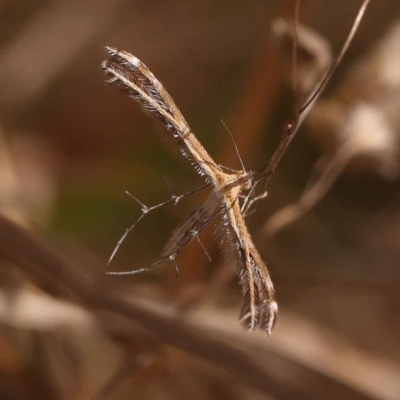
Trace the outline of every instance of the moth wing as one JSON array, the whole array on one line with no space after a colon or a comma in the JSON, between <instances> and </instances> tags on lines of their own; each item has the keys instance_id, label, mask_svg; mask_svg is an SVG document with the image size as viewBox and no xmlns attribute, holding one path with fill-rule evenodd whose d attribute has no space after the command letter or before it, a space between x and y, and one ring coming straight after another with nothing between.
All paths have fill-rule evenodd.
<instances>
[{"instance_id":1,"label":"moth wing","mask_svg":"<svg viewBox=\"0 0 400 400\"><path fill-rule=\"evenodd\" d=\"M161 256L166 257L173 254L184 246L190 235L199 230L210 218L214 213L214 211L219 204L213 192L210 195L202 206L194 211L185 221L177 226L173 231L162 251Z\"/></svg>"},{"instance_id":2,"label":"moth wing","mask_svg":"<svg viewBox=\"0 0 400 400\"><path fill-rule=\"evenodd\" d=\"M266 266L257 253L250 249L244 257L242 269L240 275L240 282L242 287L243 301L241 313L239 318L244 326L251 330L258 328L265 332L269 336L276 321L276 317L278 309L277 303L275 297L275 291Z\"/></svg>"},{"instance_id":3,"label":"moth wing","mask_svg":"<svg viewBox=\"0 0 400 400\"><path fill-rule=\"evenodd\" d=\"M258 328L265 332L266 335L270 335L275 322L278 309L275 297L275 291L267 268L260 255L257 250L245 223L239 204L236 200L238 196L234 194L231 198L231 203L226 203L226 225L230 232L232 243L238 252L241 270L240 275L240 283L242 287L243 303L240 318L242 324L251 330Z\"/></svg>"},{"instance_id":4,"label":"moth wing","mask_svg":"<svg viewBox=\"0 0 400 400\"><path fill-rule=\"evenodd\" d=\"M219 168L215 162L200 143L171 97L161 83L148 68L145 64L141 62L138 58L127 52L106 46L106 50L110 56L109 60L103 61L102 66L104 72L108 79L106 82L111 85L116 86L138 102L146 111L160 120L167 129L171 132L178 143L182 154L193 161L196 169L201 175L206 175L212 179L215 173Z\"/></svg>"}]
</instances>

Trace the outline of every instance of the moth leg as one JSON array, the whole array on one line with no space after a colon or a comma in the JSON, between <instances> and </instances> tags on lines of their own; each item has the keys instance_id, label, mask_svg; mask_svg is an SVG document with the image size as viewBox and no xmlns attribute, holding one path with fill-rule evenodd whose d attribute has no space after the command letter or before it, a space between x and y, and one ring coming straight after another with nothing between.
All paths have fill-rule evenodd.
<instances>
[{"instance_id":1,"label":"moth leg","mask_svg":"<svg viewBox=\"0 0 400 400\"><path fill-rule=\"evenodd\" d=\"M132 225L127 228L122 236L118 241L108 261L107 265L109 265L112 261L123 242L127 236L146 214L157 209L172 203L176 204L182 199L186 197L196 193L210 186L210 184L206 184L206 185L180 195L175 194L166 201L150 207L147 206L138 199L135 196L128 192L126 192L129 196L139 204L141 208L141 214Z\"/></svg>"},{"instance_id":2,"label":"moth leg","mask_svg":"<svg viewBox=\"0 0 400 400\"><path fill-rule=\"evenodd\" d=\"M256 196L252 198L251 198L246 206L243 211L245 217L246 216L247 216L255 210L251 211L250 210L254 203L260 200L265 199L268 195L268 191L266 191Z\"/></svg>"},{"instance_id":3,"label":"moth leg","mask_svg":"<svg viewBox=\"0 0 400 400\"><path fill-rule=\"evenodd\" d=\"M173 230L168 240L161 253L161 257L163 257L173 253L182 245L192 233L197 231L201 227L205 221L207 221L214 211L218 206L218 201L213 192L212 192L207 199L204 204L193 212L181 223Z\"/></svg>"},{"instance_id":4,"label":"moth leg","mask_svg":"<svg viewBox=\"0 0 400 400\"><path fill-rule=\"evenodd\" d=\"M220 169L224 169L230 172L234 173L238 172L237 171L228 167L221 165L223 164L218 164L218 167L220 167Z\"/></svg>"},{"instance_id":5,"label":"moth leg","mask_svg":"<svg viewBox=\"0 0 400 400\"><path fill-rule=\"evenodd\" d=\"M193 233L187 239L176 251L169 255L165 257L146 267L136 270L121 272L108 272L105 274L114 275L132 275L148 271L153 268L163 263L168 262L174 262L178 256L187 245L200 234L203 229L208 225L208 223L224 211L227 209L225 207L221 207L214 213Z\"/></svg>"},{"instance_id":6,"label":"moth leg","mask_svg":"<svg viewBox=\"0 0 400 400\"><path fill-rule=\"evenodd\" d=\"M179 273L179 271L178 264L176 259L173 260L174 264L176 277L178 277Z\"/></svg>"},{"instance_id":7,"label":"moth leg","mask_svg":"<svg viewBox=\"0 0 400 400\"><path fill-rule=\"evenodd\" d=\"M205 246L201 240L200 237L200 235L197 235L197 239L205 254L209 261L212 262L212 260Z\"/></svg>"}]
</instances>

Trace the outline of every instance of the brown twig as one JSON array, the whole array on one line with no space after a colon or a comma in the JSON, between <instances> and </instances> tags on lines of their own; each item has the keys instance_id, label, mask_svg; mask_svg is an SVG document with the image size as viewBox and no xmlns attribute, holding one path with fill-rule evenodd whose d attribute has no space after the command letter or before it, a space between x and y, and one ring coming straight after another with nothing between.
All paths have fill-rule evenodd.
<instances>
[{"instance_id":1,"label":"brown twig","mask_svg":"<svg viewBox=\"0 0 400 400\"><path fill-rule=\"evenodd\" d=\"M158 309L153 305L139 301L129 302L110 288L106 288L96 279L85 273L85 269L76 263L69 263L46 243L19 226L3 217L0 217L0 253L5 256L42 286L54 292L54 288L58 288L58 294L64 298L72 299L99 315L99 311L104 315L110 314L122 319L135 328L139 325L146 329L152 339L174 346L226 370L240 378L241 382L279 399L318 399L322 396L326 399L335 399L339 396L362 400L372 399L368 396L357 391L343 383L330 378L319 371L298 363L286 356L264 348L260 356L260 348L253 348L251 344L238 348L225 337L192 321L184 320L175 314L165 312L165 304L160 305ZM317 391L315 387L308 389L298 384L286 372L288 367L294 375L301 374L305 379L320 382L321 390ZM128 335L127 340L132 340L128 330L123 330L119 335ZM278 362L281 366L279 374L275 369ZM104 320L98 319L104 327Z\"/></svg>"},{"instance_id":2,"label":"brown twig","mask_svg":"<svg viewBox=\"0 0 400 400\"><path fill-rule=\"evenodd\" d=\"M308 183L306 188L297 202L288 205L279 210L267 220L261 229L261 234L271 237L287 226L303 216L319 203L333 185L348 163L353 158L354 152L354 147L350 144L346 142L338 151L324 168L322 172ZM319 159L316 164L319 164Z\"/></svg>"},{"instance_id":3,"label":"brown twig","mask_svg":"<svg viewBox=\"0 0 400 400\"><path fill-rule=\"evenodd\" d=\"M115 398L116 392L120 390L121 386L130 378L141 368L146 364L151 363L151 355L147 356L139 353L140 354L132 354L124 355L120 365L112 376L101 389L99 393L94 396L93 400L110 400Z\"/></svg>"},{"instance_id":4,"label":"brown twig","mask_svg":"<svg viewBox=\"0 0 400 400\"><path fill-rule=\"evenodd\" d=\"M0 72L0 85L2 89L2 98L0 106L8 111L15 113L31 105L34 100L43 93L90 40L107 27L110 22L110 17L117 12L123 2L119 0L104 0L94 3L87 0L76 1L60 0L56 2L51 2L43 11L33 18L29 22L1 51ZM28 68L25 60L30 60Z\"/></svg>"},{"instance_id":5,"label":"brown twig","mask_svg":"<svg viewBox=\"0 0 400 400\"><path fill-rule=\"evenodd\" d=\"M346 40L337 58L335 59L326 75L308 100L299 110L299 118L297 121L296 116L292 116L285 125L281 139L269 163L264 167L261 170L266 177L264 183L264 191L266 191L270 180L275 171L276 168L298 130L298 129L312 105L323 91L332 75L342 60L360 24L365 11L370 1L371 0L364 0Z\"/></svg>"}]
</instances>

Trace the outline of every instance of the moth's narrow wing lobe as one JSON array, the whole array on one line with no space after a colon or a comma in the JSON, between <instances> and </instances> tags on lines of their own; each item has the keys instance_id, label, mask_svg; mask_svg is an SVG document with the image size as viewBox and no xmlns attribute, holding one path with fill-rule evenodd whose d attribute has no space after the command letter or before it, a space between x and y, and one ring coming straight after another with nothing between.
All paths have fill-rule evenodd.
<instances>
[{"instance_id":1,"label":"moth's narrow wing lobe","mask_svg":"<svg viewBox=\"0 0 400 400\"><path fill-rule=\"evenodd\" d=\"M195 162L197 171L201 174L205 174L214 181L215 179L215 172L219 169L217 165L197 139L171 97L162 85L145 65L136 57L126 52L110 47L106 47L106 51L110 54L110 60L102 63L103 71L112 78L107 81L112 84L116 84L142 105L149 112L159 118L167 129L173 132L174 137L179 139L179 143L182 147L181 150L184 156L190 158Z\"/></svg>"},{"instance_id":2,"label":"moth's narrow wing lobe","mask_svg":"<svg viewBox=\"0 0 400 400\"><path fill-rule=\"evenodd\" d=\"M275 323L278 308L275 298L275 291L266 266L258 252L247 229L244 219L240 211L240 205L234 200L238 196L233 192L230 202L226 204L227 213L226 214L233 234L236 247L239 254L241 267L240 280L243 296L243 304L240 319L245 326L252 330L258 328L264 331L269 336Z\"/></svg>"},{"instance_id":3,"label":"moth's narrow wing lobe","mask_svg":"<svg viewBox=\"0 0 400 400\"><path fill-rule=\"evenodd\" d=\"M147 67L147 66L136 57L129 53L115 48L106 47L106 51L111 55L110 61L126 68L133 75L137 85L152 98L157 102L157 104L172 116L180 127L180 131L189 130L190 129L186 121L171 97L151 71Z\"/></svg>"},{"instance_id":4,"label":"moth's narrow wing lobe","mask_svg":"<svg viewBox=\"0 0 400 400\"><path fill-rule=\"evenodd\" d=\"M203 205L192 213L184 222L176 227L172 233L163 250L160 256L165 257L176 252L185 243L189 236L193 232L197 232L203 225L213 214L215 210L219 203L214 193L211 193Z\"/></svg>"},{"instance_id":5,"label":"moth's narrow wing lobe","mask_svg":"<svg viewBox=\"0 0 400 400\"><path fill-rule=\"evenodd\" d=\"M118 60L130 70L137 75L137 78L145 89L152 97L157 98L157 102L178 121L183 131L186 129L190 130L189 126L179 109L176 105L172 98L161 83L141 60L129 53L124 51L109 47L105 48L114 60Z\"/></svg>"},{"instance_id":6,"label":"moth's narrow wing lobe","mask_svg":"<svg viewBox=\"0 0 400 400\"><path fill-rule=\"evenodd\" d=\"M275 292L266 267L263 262L256 262L250 251L240 275L240 282L242 286L243 296L243 304L240 316L241 323L251 330L258 328L262 330L268 335L270 335L275 324L278 307L275 298ZM253 292L253 298L251 294Z\"/></svg>"},{"instance_id":7,"label":"moth's narrow wing lobe","mask_svg":"<svg viewBox=\"0 0 400 400\"><path fill-rule=\"evenodd\" d=\"M145 110L159 119L168 130L172 131L175 137L179 137L179 130L180 128L170 113L163 108L163 103L160 104L159 99L151 95L147 87L143 85L141 81L137 79L137 74L133 73L131 69L127 68L124 64L119 64L115 61L105 61L102 63L102 67L106 75L110 77L106 82L106 83L117 86L118 89L126 93L135 100L142 105Z\"/></svg>"}]
</instances>

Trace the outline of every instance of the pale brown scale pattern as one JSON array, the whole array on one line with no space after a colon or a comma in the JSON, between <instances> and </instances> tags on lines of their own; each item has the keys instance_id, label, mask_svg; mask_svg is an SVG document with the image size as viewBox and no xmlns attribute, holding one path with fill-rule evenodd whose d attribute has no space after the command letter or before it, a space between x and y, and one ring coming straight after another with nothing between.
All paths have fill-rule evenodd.
<instances>
[{"instance_id":1,"label":"pale brown scale pattern","mask_svg":"<svg viewBox=\"0 0 400 400\"><path fill-rule=\"evenodd\" d=\"M239 171L228 173L223 172L203 147L189 126L170 96L161 84L141 61L129 53L112 48L105 47L110 56L110 60L102 62L102 66L105 73L109 78L108 83L117 85L142 105L144 109L156 116L173 135L182 147L182 153L194 161L196 170L207 177L214 187L214 191L203 206L195 212L181 225L176 229L166 245L162 253L168 259L174 260L185 245L196 237L206 222L210 220L216 208L224 212L231 235L232 245L237 248L241 269L240 280L244 297L242 311L240 317L244 325L251 329L259 328L269 335L272 329L277 313L277 307L273 286L268 271L257 250L247 229L241 210L239 202L239 193L250 188L254 173Z\"/></svg>"},{"instance_id":2,"label":"pale brown scale pattern","mask_svg":"<svg viewBox=\"0 0 400 400\"><path fill-rule=\"evenodd\" d=\"M174 253L182 247L189 236L191 234L198 231L207 220L212 216L219 204L219 202L215 196L216 195L212 192L202 206L194 211L186 220L175 228L166 244L161 252L161 256L164 257Z\"/></svg>"}]
</instances>

